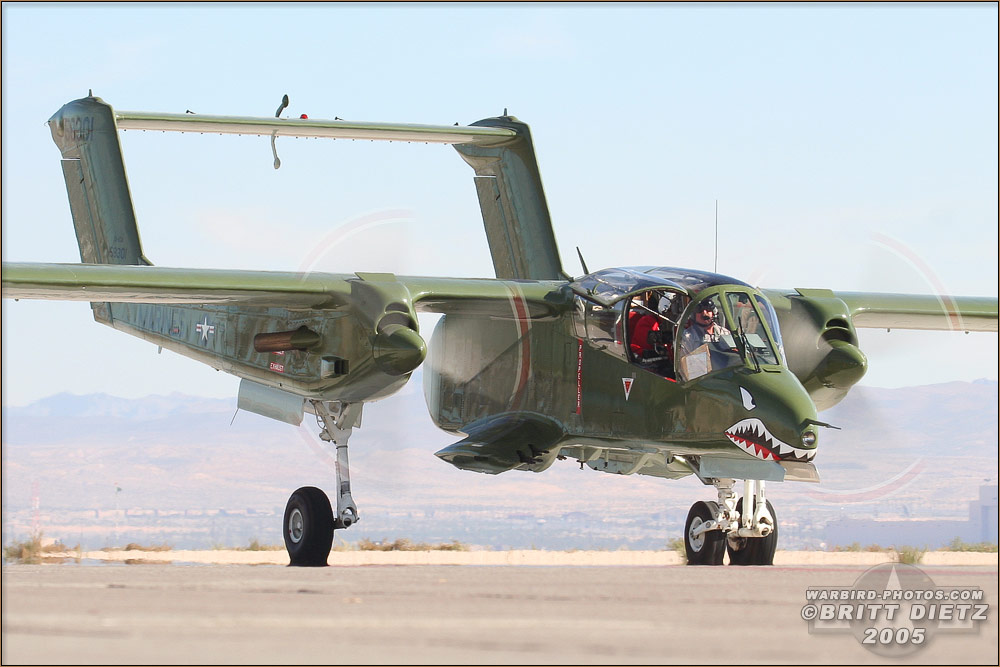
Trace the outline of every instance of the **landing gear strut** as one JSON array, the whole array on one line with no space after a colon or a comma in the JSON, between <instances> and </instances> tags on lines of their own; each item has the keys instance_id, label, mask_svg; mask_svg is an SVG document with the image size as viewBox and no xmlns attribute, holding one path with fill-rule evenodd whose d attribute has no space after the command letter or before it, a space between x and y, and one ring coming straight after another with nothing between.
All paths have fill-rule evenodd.
<instances>
[{"instance_id":1,"label":"landing gear strut","mask_svg":"<svg viewBox=\"0 0 1000 667\"><path fill-rule=\"evenodd\" d=\"M336 512L323 490L313 487L302 487L293 493L286 504L283 523L284 542L290 559L290 565L312 567L325 566L331 549L334 529L347 528L359 520L358 510L351 496L348 451L348 440L354 428L360 427L362 404L349 404L315 401L310 401L321 430L320 437L325 443L332 443L336 448Z\"/></svg>"},{"instance_id":2,"label":"landing gear strut","mask_svg":"<svg viewBox=\"0 0 1000 667\"><path fill-rule=\"evenodd\" d=\"M772 565L777 543L777 523L775 513L770 501L765 501L765 507L773 522L773 530L765 537L739 537L727 536L727 549L730 565ZM742 513L742 498L737 504L737 511Z\"/></svg>"},{"instance_id":3,"label":"landing gear strut","mask_svg":"<svg viewBox=\"0 0 1000 667\"><path fill-rule=\"evenodd\" d=\"M743 498L738 500L733 489L734 479L713 479L709 480L718 490L718 502L697 502L691 507L685 526L685 547L688 563L692 565L722 565L724 553L728 552L730 565L772 565L777 542L777 524L775 512L765 496L765 481L745 480Z\"/></svg>"}]
</instances>

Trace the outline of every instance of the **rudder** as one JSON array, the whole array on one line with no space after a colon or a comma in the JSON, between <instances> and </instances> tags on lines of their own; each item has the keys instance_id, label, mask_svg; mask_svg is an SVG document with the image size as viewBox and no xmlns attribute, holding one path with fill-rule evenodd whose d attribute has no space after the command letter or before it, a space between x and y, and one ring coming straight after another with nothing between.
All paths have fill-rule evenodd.
<instances>
[{"instance_id":1,"label":"rudder","mask_svg":"<svg viewBox=\"0 0 1000 667\"><path fill-rule=\"evenodd\" d=\"M511 129L517 133L516 139L496 145L455 144L455 148L476 173L475 181L485 228L497 279L560 280L568 278L562 268L528 126L510 115L482 120L471 125Z\"/></svg>"},{"instance_id":2,"label":"rudder","mask_svg":"<svg viewBox=\"0 0 1000 667\"><path fill-rule=\"evenodd\" d=\"M113 108L98 97L90 96L66 104L48 120L52 136L62 155L62 167L82 262L98 264L150 265L143 254L129 188Z\"/></svg>"}]
</instances>

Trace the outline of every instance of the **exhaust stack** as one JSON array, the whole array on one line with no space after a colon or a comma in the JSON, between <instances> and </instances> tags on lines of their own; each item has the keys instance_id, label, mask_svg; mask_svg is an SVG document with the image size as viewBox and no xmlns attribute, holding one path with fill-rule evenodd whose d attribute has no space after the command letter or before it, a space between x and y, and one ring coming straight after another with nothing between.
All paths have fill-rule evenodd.
<instances>
[{"instance_id":1,"label":"exhaust stack","mask_svg":"<svg viewBox=\"0 0 1000 667\"><path fill-rule=\"evenodd\" d=\"M304 325L295 330L290 331L256 334L253 343L255 352L304 351L319 344L321 340L321 336Z\"/></svg>"}]
</instances>

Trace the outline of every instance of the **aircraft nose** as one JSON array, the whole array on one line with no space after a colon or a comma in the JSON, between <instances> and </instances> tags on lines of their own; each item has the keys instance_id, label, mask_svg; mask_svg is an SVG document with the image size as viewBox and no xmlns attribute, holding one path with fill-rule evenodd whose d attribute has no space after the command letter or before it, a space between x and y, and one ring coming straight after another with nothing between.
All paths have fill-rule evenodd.
<instances>
[{"instance_id":1,"label":"aircraft nose","mask_svg":"<svg viewBox=\"0 0 1000 667\"><path fill-rule=\"evenodd\" d=\"M795 433L798 429L783 428L779 420L771 419L766 422L760 418L754 417L741 420L727 429L725 435L732 442L740 447L747 453L759 459L777 461L782 460L809 461L815 456L817 439L815 431L810 427L801 431L797 438L789 436L785 433Z\"/></svg>"},{"instance_id":2,"label":"aircraft nose","mask_svg":"<svg viewBox=\"0 0 1000 667\"><path fill-rule=\"evenodd\" d=\"M769 460L809 461L815 456L818 439L815 407L804 388L790 371L778 374L758 374L744 378L740 387L740 395L744 416L725 431L726 438L754 457Z\"/></svg>"}]
</instances>

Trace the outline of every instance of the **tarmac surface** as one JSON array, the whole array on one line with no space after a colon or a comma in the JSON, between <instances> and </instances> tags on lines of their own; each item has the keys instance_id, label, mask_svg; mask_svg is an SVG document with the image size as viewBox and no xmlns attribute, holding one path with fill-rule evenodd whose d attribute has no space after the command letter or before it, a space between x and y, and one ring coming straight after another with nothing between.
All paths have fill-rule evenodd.
<instances>
[{"instance_id":1,"label":"tarmac surface","mask_svg":"<svg viewBox=\"0 0 1000 667\"><path fill-rule=\"evenodd\" d=\"M767 663L818 664L998 664L997 566L920 566L938 586L980 587L989 606L988 620L962 632L936 633L917 651L906 657L886 657L869 650L849 631L813 635L802 615L808 587L850 588L867 565L819 565L755 567L520 565L359 565L308 569L269 565L93 564L3 565L3 664L281 664L285 663L410 664L744 664Z\"/></svg>"}]
</instances>

